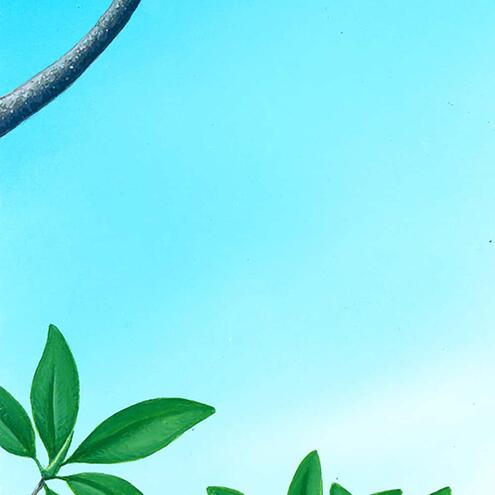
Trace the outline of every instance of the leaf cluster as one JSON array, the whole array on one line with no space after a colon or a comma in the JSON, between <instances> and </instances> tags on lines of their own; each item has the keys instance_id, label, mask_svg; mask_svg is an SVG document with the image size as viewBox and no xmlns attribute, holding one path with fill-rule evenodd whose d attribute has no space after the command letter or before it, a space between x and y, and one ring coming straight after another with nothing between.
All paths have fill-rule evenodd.
<instances>
[{"instance_id":1,"label":"leaf cluster","mask_svg":"<svg viewBox=\"0 0 495 495\"><path fill-rule=\"evenodd\" d=\"M302 460L295 473L288 489L288 495L323 495L323 485L321 465L317 451L312 451ZM207 495L244 495L243 493L233 489L221 486L211 486L207 488ZM338 483L333 483L330 488L329 495L353 495ZM394 489L374 493L371 495L401 495L404 493L399 489ZM452 491L448 486L430 495L452 495Z\"/></svg>"},{"instance_id":2,"label":"leaf cluster","mask_svg":"<svg viewBox=\"0 0 495 495\"><path fill-rule=\"evenodd\" d=\"M31 408L35 429L24 407L6 390L0 386L0 447L12 454L33 459L40 471L42 479L41 483L47 495L57 495L45 482L55 479L64 480L75 495L142 495L140 491L128 481L112 475L91 472L62 476L59 472L63 466L76 463L97 464L111 464L132 461L146 457L162 449L188 430L214 413L214 408L201 403L179 398L159 398L140 402L118 412L107 419L94 429L78 447L69 455L79 408L80 389L78 372L74 358L64 336L54 325L50 325L44 351L33 378L30 396ZM37 457L35 428L48 454L48 463L44 467Z\"/></svg>"}]
</instances>

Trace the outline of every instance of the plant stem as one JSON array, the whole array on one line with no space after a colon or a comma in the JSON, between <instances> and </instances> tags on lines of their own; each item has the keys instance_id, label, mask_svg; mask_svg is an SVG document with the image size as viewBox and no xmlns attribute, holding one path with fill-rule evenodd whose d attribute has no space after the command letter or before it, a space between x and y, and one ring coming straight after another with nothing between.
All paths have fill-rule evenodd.
<instances>
[{"instance_id":1,"label":"plant stem","mask_svg":"<svg viewBox=\"0 0 495 495\"><path fill-rule=\"evenodd\" d=\"M40 471L41 474L43 470L43 468L41 464L37 458L38 457L34 457L34 462L35 462L37 466Z\"/></svg>"},{"instance_id":2,"label":"plant stem","mask_svg":"<svg viewBox=\"0 0 495 495\"><path fill-rule=\"evenodd\" d=\"M41 479L40 481L34 490L32 494L32 495L36 495L43 489L45 482L44 484L44 479Z\"/></svg>"}]
</instances>

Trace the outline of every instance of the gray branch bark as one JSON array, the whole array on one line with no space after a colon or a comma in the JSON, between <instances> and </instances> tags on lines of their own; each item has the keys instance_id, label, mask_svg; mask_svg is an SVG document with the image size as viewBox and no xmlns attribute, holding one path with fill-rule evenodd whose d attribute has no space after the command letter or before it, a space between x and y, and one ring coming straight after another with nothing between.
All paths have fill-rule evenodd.
<instances>
[{"instance_id":1,"label":"gray branch bark","mask_svg":"<svg viewBox=\"0 0 495 495\"><path fill-rule=\"evenodd\" d=\"M109 45L125 26L142 0L113 0L110 6L90 32L79 41L73 48L54 63L8 94L0 98L0 137L5 135L57 97L79 78L83 73Z\"/></svg>"},{"instance_id":2,"label":"gray branch bark","mask_svg":"<svg viewBox=\"0 0 495 495\"><path fill-rule=\"evenodd\" d=\"M32 494L33 495L37 495L44 487L44 481L42 478L34 490Z\"/></svg>"}]
</instances>

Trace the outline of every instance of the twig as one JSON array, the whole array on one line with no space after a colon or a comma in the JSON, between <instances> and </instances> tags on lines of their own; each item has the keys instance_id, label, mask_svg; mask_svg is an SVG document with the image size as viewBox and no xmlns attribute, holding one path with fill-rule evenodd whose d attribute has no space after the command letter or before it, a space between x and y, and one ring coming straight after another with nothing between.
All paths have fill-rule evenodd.
<instances>
[{"instance_id":1,"label":"twig","mask_svg":"<svg viewBox=\"0 0 495 495\"><path fill-rule=\"evenodd\" d=\"M33 495L37 495L43 488L45 484L44 480L42 478L34 490L32 494Z\"/></svg>"}]
</instances>

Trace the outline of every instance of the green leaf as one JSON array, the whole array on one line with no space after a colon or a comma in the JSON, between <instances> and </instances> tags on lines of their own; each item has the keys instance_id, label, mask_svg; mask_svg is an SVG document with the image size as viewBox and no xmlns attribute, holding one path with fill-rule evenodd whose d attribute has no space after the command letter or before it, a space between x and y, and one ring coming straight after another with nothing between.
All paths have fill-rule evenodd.
<instances>
[{"instance_id":1,"label":"green leaf","mask_svg":"<svg viewBox=\"0 0 495 495\"><path fill-rule=\"evenodd\" d=\"M34 458L36 457L35 436L32 424L25 410L19 402L8 392L2 387L0 387L0 447L13 454L20 456Z\"/></svg>"},{"instance_id":2,"label":"green leaf","mask_svg":"<svg viewBox=\"0 0 495 495\"><path fill-rule=\"evenodd\" d=\"M351 493L344 488L339 484L337 483L333 483L331 486L330 491L330 495L351 495Z\"/></svg>"},{"instance_id":3,"label":"green leaf","mask_svg":"<svg viewBox=\"0 0 495 495\"><path fill-rule=\"evenodd\" d=\"M76 365L71 352L62 334L54 325L50 325L46 345L41 359L34 375L31 391L31 402L34 421L41 438L48 452L50 462L55 458L74 429L79 407L79 380Z\"/></svg>"},{"instance_id":4,"label":"green leaf","mask_svg":"<svg viewBox=\"0 0 495 495\"><path fill-rule=\"evenodd\" d=\"M97 473L83 473L64 477L61 477L69 486L75 495L144 495L139 490L126 480L112 475Z\"/></svg>"},{"instance_id":5,"label":"green leaf","mask_svg":"<svg viewBox=\"0 0 495 495\"><path fill-rule=\"evenodd\" d=\"M305 457L299 466L293 478L288 491L288 495L322 495L323 491L321 468L319 457L317 451L313 451Z\"/></svg>"},{"instance_id":6,"label":"green leaf","mask_svg":"<svg viewBox=\"0 0 495 495\"><path fill-rule=\"evenodd\" d=\"M47 495L58 495L55 491L51 490L45 483L44 487L45 493Z\"/></svg>"},{"instance_id":7,"label":"green leaf","mask_svg":"<svg viewBox=\"0 0 495 495\"><path fill-rule=\"evenodd\" d=\"M239 491L230 488L218 486L211 486L207 488L207 494L210 495L243 495L243 493Z\"/></svg>"},{"instance_id":8,"label":"green leaf","mask_svg":"<svg viewBox=\"0 0 495 495\"><path fill-rule=\"evenodd\" d=\"M452 495L452 491L450 487L445 487L431 494L432 495Z\"/></svg>"},{"instance_id":9,"label":"green leaf","mask_svg":"<svg viewBox=\"0 0 495 495\"><path fill-rule=\"evenodd\" d=\"M99 463L110 464L130 461L146 457L156 452L166 446L183 433L215 412L214 408L200 403L181 399L169 399L161 398L142 402L129 407L113 415L98 426L82 443L64 464L73 463Z\"/></svg>"},{"instance_id":10,"label":"green leaf","mask_svg":"<svg viewBox=\"0 0 495 495\"><path fill-rule=\"evenodd\" d=\"M372 495L402 495L403 493L401 489L395 489L391 490L385 491L373 493Z\"/></svg>"}]
</instances>

